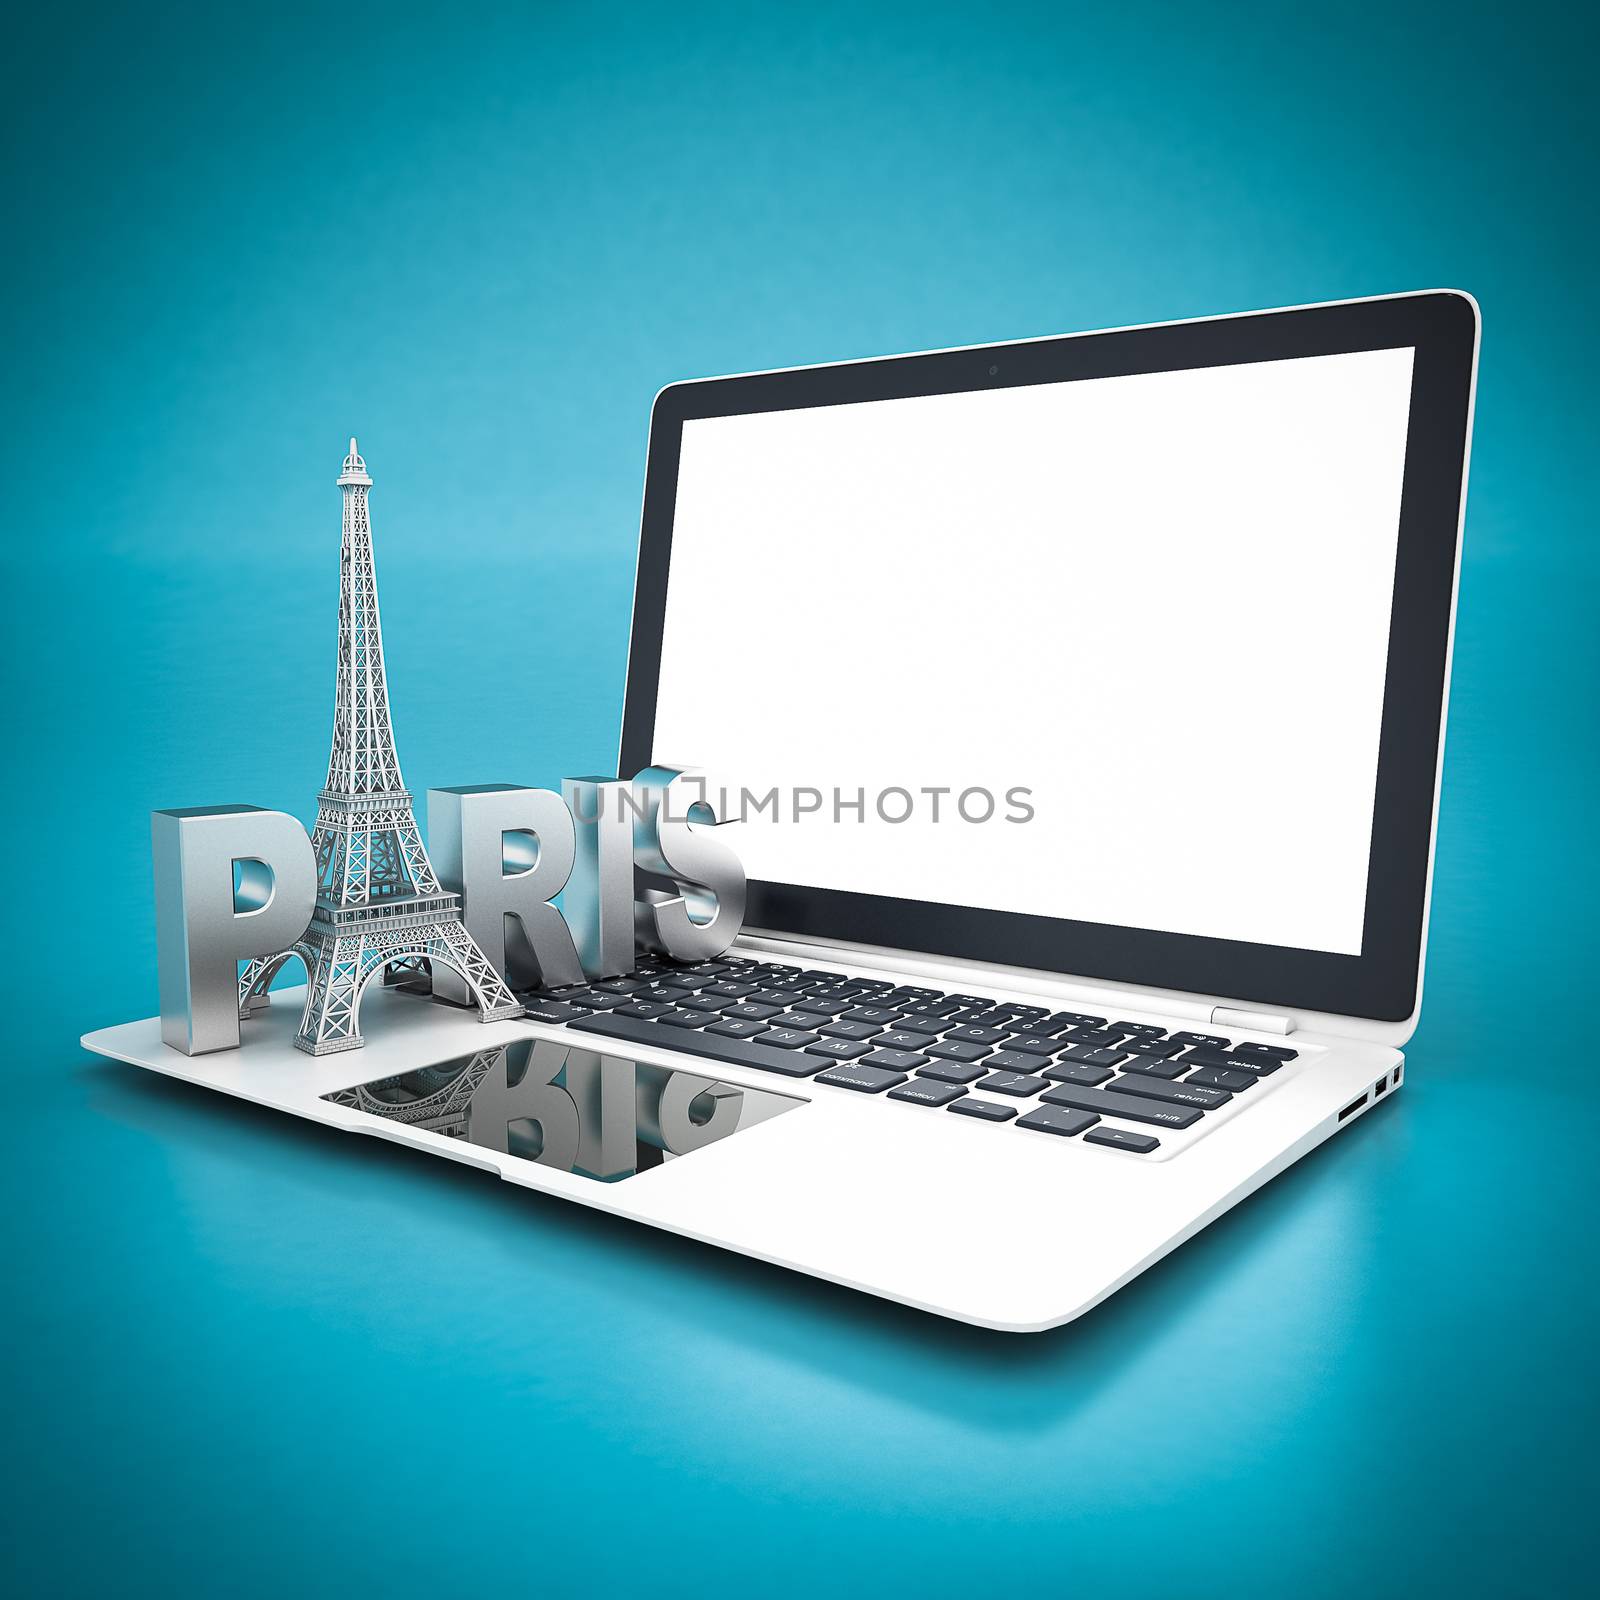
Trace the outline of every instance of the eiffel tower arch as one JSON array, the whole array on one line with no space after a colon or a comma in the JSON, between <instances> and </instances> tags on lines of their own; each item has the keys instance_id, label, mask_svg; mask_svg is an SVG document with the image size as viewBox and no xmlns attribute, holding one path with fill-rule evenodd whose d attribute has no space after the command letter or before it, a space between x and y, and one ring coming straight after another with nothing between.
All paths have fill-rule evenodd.
<instances>
[{"instance_id":1,"label":"eiffel tower arch","mask_svg":"<svg viewBox=\"0 0 1600 1600\"><path fill-rule=\"evenodd\" d=\"M334 728L327 780L318 797L318 815L312 841L318 872L318 894L311 924L294 948L247 963L240 976L240 1014L246 1018L266 1003L271 980L287 960L298 954L308 973L306 1006L294 1044L317 1056L360 1046L359 1013L366 984L386 968L445 965L459 973L485 1022L516 1017L522 1008L461 922L460 896L443 891L426 852L397 758L388 697L367 496L372 481L353 438L338 481L343 493L340 614Z\"/></svg>"}]
</instances>

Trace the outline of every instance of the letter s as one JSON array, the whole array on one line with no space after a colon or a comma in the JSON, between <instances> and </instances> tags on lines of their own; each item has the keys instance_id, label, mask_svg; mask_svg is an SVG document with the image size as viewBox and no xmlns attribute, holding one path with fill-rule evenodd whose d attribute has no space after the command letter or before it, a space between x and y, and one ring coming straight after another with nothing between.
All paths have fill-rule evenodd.
<instances>
[{"instance_id":1,"label":"letter s","mask_svg":"<svg viewBox=\"0 0 1600 1600\"><path fill-rule=\"evenodd\" d=\"M636 809L634 856L636 867L672 881L676 894L645 888L635 907L636 930L641 944L683 961L706 960L719 954L730 945L742 926L746 901L746 881L742 864L731 849L713 836L717 818L703 796L704 786L696 773L651 766L633 778ZM704 814L709 820L690 820L690 810Z\"/></svg>"}]
</instances>

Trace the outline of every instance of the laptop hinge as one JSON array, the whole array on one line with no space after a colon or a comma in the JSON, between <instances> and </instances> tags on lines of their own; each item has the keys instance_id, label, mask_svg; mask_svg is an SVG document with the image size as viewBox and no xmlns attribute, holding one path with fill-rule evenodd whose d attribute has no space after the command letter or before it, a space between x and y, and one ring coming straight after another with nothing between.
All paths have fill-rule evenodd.
<instances>
[{"instance_id":1,"label":"laptop hinge","mask_svg":"<svg viewBox=\"0 0 1600 1600\"><path fill-rule=\"evenodd\" d=\"M1268 1033L1287 1035L1294 1030L1293 1019L1289 1016L1223 1006L1213 1007L1211 1018L1213 1024L1228 1027L1245 1033Z\"/></svg>"}]
</instances>

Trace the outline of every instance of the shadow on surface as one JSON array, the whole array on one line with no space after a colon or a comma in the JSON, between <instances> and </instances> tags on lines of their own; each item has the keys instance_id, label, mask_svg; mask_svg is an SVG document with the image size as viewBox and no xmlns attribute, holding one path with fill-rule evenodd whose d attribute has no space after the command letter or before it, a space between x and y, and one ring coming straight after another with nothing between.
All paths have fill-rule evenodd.
<instances>
[{"instance_id":1,"label":"shadow on surface","mask_svg":"<svg viewBox=\"0 0 1600 1600\"><path fill-rule=\"evenodd\" d=\"M1115 1372L1137 1361L1199 1305L1227 1271L1264 1246L1319 1184L1329 1144L1319 1147L1083 1317L1049 1332L1020 1337L955 1322L516 1185L455 1161L418 1159L412 1149L377 1138L364 1138L124 1064L97 1060L85 1069L105 1113L154 1133L222 1141L294 1149L303 1161L320 1148L345 1172L361 1164L374 1173L399 1175L419 1193L447 1193L453 1206L470 1206L496 1227L541 1228L592 1248L595 1266L617 1285L652 1282L662 1268L699 1291L664 1299L653 1292L637 1300L657 1323L668 1317L691 1339L758 1346L762 1353L958 1422L1027 1433L1055 1427L1066 1414L1099 1394ZM841 1332L849 1337L849 1366L838 1361Z\"/></svg>"}]
</instances>

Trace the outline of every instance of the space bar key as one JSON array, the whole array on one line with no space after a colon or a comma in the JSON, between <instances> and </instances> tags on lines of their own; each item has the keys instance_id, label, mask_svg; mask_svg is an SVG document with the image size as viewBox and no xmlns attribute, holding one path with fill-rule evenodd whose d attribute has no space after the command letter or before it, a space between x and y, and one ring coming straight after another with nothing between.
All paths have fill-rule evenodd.
<instances>
[{"instance_id":1,"label":"space bar key","mask_svg":"<svg viewBox=\"0 0 1600 1600\"><path fill-rule=\"evenodd\" d=\"M708 1034L692 1028L663 1028L650 1019L617 1016L608 1012L573 1018L566 1026L568 1031L581 1031L704 1057L727 1064L775 1072L792 1077L809 1076L832 1064L829 1058L720 1035Z\"/></svg>"}]
</instances>

